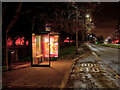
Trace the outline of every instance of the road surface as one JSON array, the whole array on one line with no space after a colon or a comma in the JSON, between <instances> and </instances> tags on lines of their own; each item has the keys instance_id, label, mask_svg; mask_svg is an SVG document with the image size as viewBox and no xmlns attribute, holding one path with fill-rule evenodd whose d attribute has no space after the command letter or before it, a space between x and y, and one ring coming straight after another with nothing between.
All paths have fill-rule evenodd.
<instances>
[{"instance_id":1,"label":"road surface","mask_svg":"<svg viewBox=\"0 0 120 90\"><path fill-rule=\"evenodd\" d=\"M65 86L67 88L119 88L120 74L118 70L119 65L118 58L118 49L108 47L97 45L92 44L88 44L89 47L92 52L92 54L82 59L77 60L73 66L71 71L70 74L69 78Z\"/></svg>"}]
</instances>

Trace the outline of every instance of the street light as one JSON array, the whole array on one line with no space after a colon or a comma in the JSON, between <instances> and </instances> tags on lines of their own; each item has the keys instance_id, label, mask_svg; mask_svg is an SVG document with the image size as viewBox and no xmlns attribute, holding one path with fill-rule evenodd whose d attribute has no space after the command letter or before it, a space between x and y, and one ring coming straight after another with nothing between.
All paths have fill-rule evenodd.
<instances>
[{"instance_id":1,"label":"street light","mask_svg":"<svg viewBox=\"0 0 120 90\"><path fill-rule=\"evenodd\" d=\"M86 16L88 19L90 17L88 13Z\"/></svg>"},{"instance_id":2,"label":"street light","mask_svg":"<svg viewBox=\"0 0 120 90\"><path fill-rule=\"evenodd\" d=\"M92 35L89 36L92 38Z\"/></svg>"}]
</instances>

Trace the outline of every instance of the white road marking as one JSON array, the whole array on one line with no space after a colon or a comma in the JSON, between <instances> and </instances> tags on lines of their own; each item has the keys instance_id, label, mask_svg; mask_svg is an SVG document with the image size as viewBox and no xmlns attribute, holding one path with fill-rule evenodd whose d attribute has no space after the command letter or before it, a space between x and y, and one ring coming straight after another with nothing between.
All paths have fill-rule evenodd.
<instances>
[{"instance_id":1,"label":"white road marking","mask_svg":"<svg viewBox=\"0 0 120 90\"><path fill-rule=\"evenodd\" d=\"M87 66L86 62L84 65L85 66Z\"/></svg>"},{"instance_id":2,"label":"white road marking","mask_svg":"<svg viewBox=\"0 0 120 90\"><path fill-rule=\"evenodd\" d=\"M87 72L89 72L89 68L86 68Z\"/></svg>"},{"instance_id":3,"label":"white road marking","mask_svg":"<svg viewBox=\"0 0 120 90\"><path fill-rule=\"evenodd\" d=\"M83 67L83 64L80 65Z\"/></svg>"},{"instance_id":4,"label":"white road marking","mask_svg":"<svg viewBox=\"0 0 120 90\"><path fill-rule=\"evenodd\" d=\"M97 68L92 68L92 71L95 72L99 72L101 71Z\"/></svg>"},{"instance_id":5,"label":"white road marking","mask_svg":"<svg viewBox=\"0 0 120 90\"><path fill-rule=\"evenodd\" d=\"M83 68L81 66L80 71L83 71Z\"/></svg>"},{"instance_id":6,"label":"white road marking","mask_svg":"<svg viewBox=\"0 0 120 90\"><path fill-rule=\"evenodd\" d=\"M87 63L83 63L79 66L82 66L80 68L80 72L86 70L84 71L91 72L100 72L99 68L97 68L97 64ZM92 70L91 68L92 66ZM90 68L89 69L89 67L90 67Z\"/></svg>"},{"instance_id":7,"label":"white road marking","mask_svg":"<svg viewBox=\"0 0 120 90\"><path fill-rule=\"evenodd\" d=\"M94 64L95 68L97 65L98 64Z\"/></svg>"}]
</instances>

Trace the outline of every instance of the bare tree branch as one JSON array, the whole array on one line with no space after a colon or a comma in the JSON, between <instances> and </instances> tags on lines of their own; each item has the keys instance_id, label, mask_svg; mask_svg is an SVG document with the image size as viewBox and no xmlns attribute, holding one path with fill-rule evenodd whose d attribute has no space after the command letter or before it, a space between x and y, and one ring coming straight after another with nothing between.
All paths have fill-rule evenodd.
<instances>
[{"instance_id":1,"label":"bare tree branch","mask_svg":"<svg viewBox=\"0 0 120 90\"><path fill-rule=\"evenodd\" d=\"M22 2L20 2L16 10L16 14L13 19L10 23L7 28L6 33L8 33L12 27L16 22L20 14L22 5Z\"/></svg>"}]
</instances>

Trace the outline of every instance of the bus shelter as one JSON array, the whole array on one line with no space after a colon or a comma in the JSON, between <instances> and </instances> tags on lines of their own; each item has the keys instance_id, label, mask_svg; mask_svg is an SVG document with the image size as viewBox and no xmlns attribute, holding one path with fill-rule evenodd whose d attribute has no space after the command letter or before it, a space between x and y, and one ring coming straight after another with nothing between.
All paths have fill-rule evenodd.
<instances>
[{"instance_id":1,"label":"bus shelter","mask_svg":"<svg viewBox=\"0 0 120 90\"><path fill-rule=\"evenodd\" d=\"M43 32L38 32L40 33L36 32L38 33L32 33L32 55L31 66L49 66L50 68L50 61L53 60L57 60L57 59L59 56L59 33L47 31Z\"/></svg>"}]
</instances>

